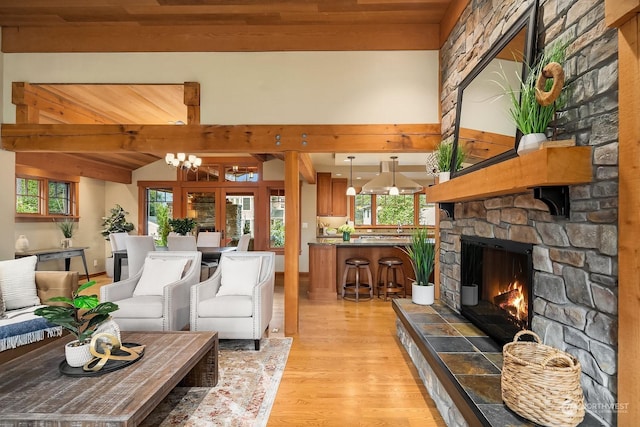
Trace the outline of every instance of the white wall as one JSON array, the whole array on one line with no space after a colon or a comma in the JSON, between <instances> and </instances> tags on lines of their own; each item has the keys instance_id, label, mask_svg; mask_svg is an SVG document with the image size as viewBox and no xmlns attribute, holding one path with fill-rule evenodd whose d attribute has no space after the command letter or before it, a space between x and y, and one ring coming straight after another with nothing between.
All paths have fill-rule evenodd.
<instances>
[{"instance_id":1,"label":"white wall","mask_svg":"<svg viewBox=\"0 0 640 427\"><path fill-rule=\"evenodd\" d=\"M276 52L254 53L142 53L4 54L1 114L4 123L15 123L15 107L11 102L11 82L18 81L37 83L180 83L188 81L199 81L201 89L201 123L206 124L367 124L384 123L439 123L438 104L438 51L368 51L364 52ZM133 184L127 185L106 182L101 188L82 179L81 194L88 192L83 188L86 183L92 196L103 199L101 203L96 200L93 206L102 206L102 212L86 211L81 200L81 216L92 215L96 228L89 231L83 217L78 241L91 246L88 261L92 271L94 255L99 259L99 269L104 261L96 254L109 252L103 240L95 241L95 236L100 237L100 219L117 203L129 212L128 220L138 225L137 181L175 179L175 174L160 161L133 172ZM302 231L302 253L300 259L300 271L308 271L308 241L315 237L315 186L304 184L302 188L302 221L310 226ZM0 172L0 186L14 193L13 153L0 152L0 160L11 167ZM28 223L14 231L15 237L22 231L37 230L46 233L34 241L31 246L54 242L55 228ZM284 180L282 161L265 163L264 172L265 179ZM7 231L11 232L14 204L0 198L0 213L8 212ZM13 257L13 242L5 243L0 247L4 259ZM283 270L283 258L278 256L278 269Z\"/></svg>"}]
</instances>

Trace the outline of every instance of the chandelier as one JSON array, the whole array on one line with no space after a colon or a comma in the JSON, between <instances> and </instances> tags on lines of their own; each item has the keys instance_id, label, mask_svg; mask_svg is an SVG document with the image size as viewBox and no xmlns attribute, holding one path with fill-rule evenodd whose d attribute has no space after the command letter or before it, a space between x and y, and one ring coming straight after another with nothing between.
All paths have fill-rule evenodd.
<instances>
[{"instance_id":1,"label":"chandelier","mask_svg":"<svg viewBox=\"0 0 640 427\"><path fill-rule=\"evenodd\" d=\"M202 159L194 155L188 155L188 156L184 153L178 153L175 155L172 153L166 153L165 160L168 165L178 168L188 170L197 171L198 167L202 165Z\"/></svg>"}]
</instances>

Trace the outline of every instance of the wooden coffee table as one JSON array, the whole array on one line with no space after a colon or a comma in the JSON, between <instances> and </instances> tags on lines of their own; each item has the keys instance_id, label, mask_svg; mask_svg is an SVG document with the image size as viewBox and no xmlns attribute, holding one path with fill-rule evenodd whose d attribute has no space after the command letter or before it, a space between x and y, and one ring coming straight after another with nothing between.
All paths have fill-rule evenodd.
<instances>
[{"instance_id":1,"label":"wooden coffee table","mask_svg":"<svg viewBox=\"0 0 640 427\"><path fill-rule=\"evenodd\" d=\"M60 374L58 367L64 356L64 343L72 340L71 336L58 340L4 364L0 373L0 426L41 425L72 426L134 426L142 422L176 385L212 387L218 383L218 337L216 332L122 332L122 341L146 345L144 356L138 361L120 370L93 377L70 377Z\"/></svg>"}]
</instances>

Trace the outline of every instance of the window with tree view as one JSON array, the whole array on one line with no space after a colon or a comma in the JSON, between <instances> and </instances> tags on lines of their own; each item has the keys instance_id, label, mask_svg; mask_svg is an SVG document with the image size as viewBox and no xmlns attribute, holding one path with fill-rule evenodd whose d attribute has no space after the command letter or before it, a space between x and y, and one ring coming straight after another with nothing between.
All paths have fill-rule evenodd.
<instances>
[{"instance_id":1,"label":"window with tree view","mask_svg":"<svg viewBox=\"0 0 640 427\"><path fill-rule=\"evenodd\" d=\"M269 223L270 231L269 236L270 248L284 248L285 240L285 201L284 190L280 189L270 189L269 214Z\"/></svg>"},{"instance_id":2,"label":"window with tree view","mask_svg":"<svg viewBox=\"0 0 640 427\"><path fill-rule=\"evenodd\" d=\"M415 197L411 195L390 196L388 195L355 195L355 203L354 222L356 226L384 226L411 225L415 225Z\"/></svg>"},{"instance_id":3,"label":"window with tree view","mask_svg":"<svg viewBox=\"0 0 640 427\"><path fill-rule=\"evenodd\" d=\"M36 217L77 216L77 205L76 182L57 179L49 179L45 177L28 177L16 176L16 214L21 214L25 216Z\"/></svg>"}]
</instances>

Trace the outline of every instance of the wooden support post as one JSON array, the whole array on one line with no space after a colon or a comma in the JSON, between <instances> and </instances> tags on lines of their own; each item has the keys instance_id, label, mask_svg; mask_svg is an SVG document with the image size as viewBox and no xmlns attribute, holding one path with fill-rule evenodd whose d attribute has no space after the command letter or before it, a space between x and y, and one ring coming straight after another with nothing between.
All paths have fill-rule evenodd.
<instances>
[{"instance_id":1,"label":"wooden support post","mask_svg":"<svg viewBox=\"0 0 640 427\"><path fill-rule=\"evenodd\" d=\"M638 283L640 272L640 217L638 213L640 206L640 177L638 173L640 166L640 123L637 118L640 110L640 19L638 14L634 14L632 18L620 26L618 31L619 59L619 197L618 246L619 266L618 289L618 401L620 405L617 416L619 426L634 426L640 418L640 363L638 357L640 353L640 312L637 307L640 300L640 287Z\"/></svg>"},{"instance_id":2,"label":"wooden support post","mask_svg":"<svg viewBox=\"0 0 640 427\"><path fill-rule=\"evenodd\" d=\"M285 156L285 231L286 241L285 245L284 304L284 321L285 335L290 336L298 333L299 317L299 274L300 232L300 206L299 153L295 151L286 151Z\"/></svg>"}]
</instances>

